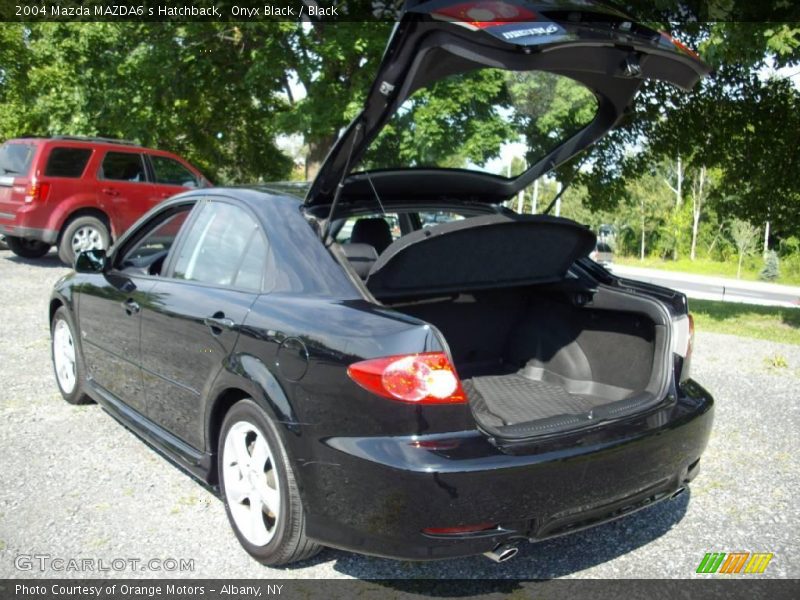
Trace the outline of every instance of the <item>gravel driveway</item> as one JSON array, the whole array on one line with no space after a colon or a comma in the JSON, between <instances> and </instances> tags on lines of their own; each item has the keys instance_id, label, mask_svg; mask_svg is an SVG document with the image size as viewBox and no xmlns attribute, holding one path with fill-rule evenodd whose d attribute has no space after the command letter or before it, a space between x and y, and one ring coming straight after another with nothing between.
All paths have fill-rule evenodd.
<instances>
[{"instance_id":1,"label":"gravel driveway","mask_svg":"<svg viewBox=\"0 0 800 600\"><path fill-rule=\"evenodd\" d=\"M18 555L46 554L52 558L129 559L194 559L194 570L182 573L132 570L110 571L99 575L253 578L424 578L542 578L565 577L602 578L690 578L706 551L775 553L764 576L800 578L800 507L799 429L800 347L700 332L696 338L694 376L717 397L715 430L690 493L593 530L534 545L524 545L516 558L499 566L482 557L431 563L398 562L327 550L311 560L289 568L271 569L254 562L239 546L227 522L222 503L132 435L96 405L73 407L61 401L50 366L47 304L52 284L67 271L52 254L40 261L24 261L0 249L0 306L3 312L0 349L0 577L82 576L78 573L16 569Z\"/></svg>"}]
</instances>

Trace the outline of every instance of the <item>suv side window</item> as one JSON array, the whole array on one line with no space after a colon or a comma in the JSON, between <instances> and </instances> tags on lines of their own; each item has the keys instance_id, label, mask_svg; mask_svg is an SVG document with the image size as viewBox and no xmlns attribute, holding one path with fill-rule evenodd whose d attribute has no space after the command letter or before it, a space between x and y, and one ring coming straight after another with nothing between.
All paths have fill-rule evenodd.
<instances>
[{"instance_id":1,"label":"suv side window","mask_svg":"<svg viewBox=\"0 0 800 600\"><path fill-rule=\"evenodd\" d=\"M100 169L99 179L133 182L143 182L147 181L142 155L138 153L116 152L111 151L106 154Z\"/></svg>"},{"instance_id":2,"label":"suv side window","mask_svg":"<svg viewBox=\"0 0 800 600\"><path fill-rule=\"evenodd\" d=\"M154 170L155 180L156 184L172 185L190 188L200 187L200 182L196 175L179 162L171 158L155 155L149 155Z\"/></svg>"},{"instance_id":3,"label":"suv side window","mask_svg":"<svg viewBox=\"0 0 800 600\"><path fill-rule=\"evenodd\" d=\"M78 178L82 175L92 153L91 148L58 147L54 147L51 151L45 169L45 176L72 178Z\"/></svg>"},{"instance_id":4,"label":"suv side window","mask_svg":"<svg viewBox=\"0 0 800 600\"><path fill-rule=\"evenodd\" d=\"M261 292L266 267L267 245L265 237L257 223L245 210L227 203L211 201L202 207L178 252L172 277L179 279L240 288Z\"/></svg>"}]
</instances>

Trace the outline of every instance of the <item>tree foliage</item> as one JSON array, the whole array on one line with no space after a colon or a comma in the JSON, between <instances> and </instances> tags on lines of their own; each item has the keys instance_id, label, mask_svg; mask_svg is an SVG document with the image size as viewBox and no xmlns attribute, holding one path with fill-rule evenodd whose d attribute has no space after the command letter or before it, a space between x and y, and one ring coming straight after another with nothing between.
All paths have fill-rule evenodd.
<instances>
[{"instance_id":1,"label":"tree foliage","mask_svg":"<svg viewBox=\"0 0 800 600\"><path fill-rule=\"evenodd\" d=\"M213 23L7 23L0 31L0 139L23 135L79 134L122 137L181 153L218 181L239 182L288 177L293 163L275 144L280 135L300 134L306 143L310 176L344 126L358 112L379 63L392 23L305 22ZM673 24L666 22L653 24L698 49L716 72L689 93L648 81L621 126L581 156L556 170L553 176L564 182L577 172L574 196L564 196L565 204L578 198L591 213L622 221L615 213L629 211L660 227L672 223L658 238L645 236L646 246L662 251L687 245L686 214L666 205L656 218L642 205L644 189L653 187L653 202L662 195L652 173L680 156L686 167L687 185L704 169L714 173L713 182L703 192L702 215L689 223L715 253L723 247L727 222L734 218L760 225L769 220L774 238L785 239L800 231L800 180L795 174L800 144L800 94L792 79L767 76L767 71L800 64L800 27L797 23L730 21ZM475 166L497 157L506 139L526 140L528 164L591 118L595 100L570 80L484 70L419 91L376 143L365 164ZM396 3L383 1L384 8L391 11ZM543 188L539 206L547 204Z\"/></svg>"}]
</instances>

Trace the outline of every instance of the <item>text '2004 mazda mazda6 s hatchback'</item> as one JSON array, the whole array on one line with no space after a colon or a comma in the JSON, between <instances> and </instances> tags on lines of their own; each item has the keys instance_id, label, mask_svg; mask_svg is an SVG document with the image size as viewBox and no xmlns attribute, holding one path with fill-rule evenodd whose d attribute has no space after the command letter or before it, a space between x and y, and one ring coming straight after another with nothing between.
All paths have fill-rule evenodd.
<instances>
[{"instance_id":1,"label":"text '2004 mazda mazda6 s hatchback'","mask_svg":"<svg viewBox=\"0 0 800 600\"><path fill-rule=\"evenodd\" d=\"M172 460L220 492L235 533L246 550L267 565L308 558L324 545L395 558L432 559L484 553L498 561L512 557L520 540L541 540L604 522L678 494L695 475L712 426L712 397L688 376L693 333L685 295L666 289L615 277L588 258L597 241L587 227L550 215L517 215L502 205L539 177L574 156L616 125L645 79L659 79L689 89L708 71L695 55L666 36L584 2L567 12L515 2L465 3L435 1L408 6L393 33L364 108L333 147L303 200L279 188L198 189L170 199L147 214L106 252L96 249L78 255L75 271L56 284L50 306L53 358L58 384L68 402L94 400ZM425 101L432 85L477 91L477 77L503 99L493 115L510 123L532 123L554 97L576 101L577 130L526 142L542 152L518 177L505 177L478 170L443 168L422 160L390 168L392 135ZM478 7L480 19L464 17L465 6Z\"/></svg>"}]
</instances>

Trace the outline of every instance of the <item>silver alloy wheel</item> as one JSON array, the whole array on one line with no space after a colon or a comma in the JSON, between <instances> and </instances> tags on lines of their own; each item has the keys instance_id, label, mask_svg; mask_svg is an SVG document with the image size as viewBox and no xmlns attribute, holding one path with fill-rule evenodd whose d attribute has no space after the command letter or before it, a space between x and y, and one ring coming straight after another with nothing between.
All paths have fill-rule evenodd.
<instances>
[{"instance_id":1,"label":"silver alloy wheel","mask_svg":"<svg viewBox=\"0 0 800 600\"><path fill-rule=\"evenodd\" d=\"M67 322L63 319L59 319L54 327L53 336L53 354L55 369L59 384L65 394L70 394L74 390L76 383L76 369L75 348L71 331Z\"/></svg>"},{"instance_id":2,"label":"silver alloy wheel","mask_svg":"<svg viewBox=\"0 0 800 600\"><path fill-rule=\"evenodd\" d=\"M71 240L71 246L75 255L83 251L95 249L104 249L103 237L100 231L96 228L89 225L80 226L72 235Z\"/></svg>"},{"instance_id":3,"label":"silver alloy wheel","mask_svg":"<svg viewBox=\"0 0 800 600\"><path fill-rule=\"evenodd\" d=\"M234 521L240 533L254 546L265 546L272 539L277 528L281 501L279 482L274 458L266 437L258 427L247 421L238 421L228 431L224 441L222 454L224 490L227 502Z\"/></svg>"}]
</instances>

